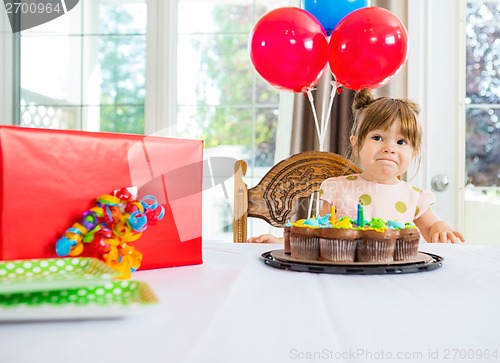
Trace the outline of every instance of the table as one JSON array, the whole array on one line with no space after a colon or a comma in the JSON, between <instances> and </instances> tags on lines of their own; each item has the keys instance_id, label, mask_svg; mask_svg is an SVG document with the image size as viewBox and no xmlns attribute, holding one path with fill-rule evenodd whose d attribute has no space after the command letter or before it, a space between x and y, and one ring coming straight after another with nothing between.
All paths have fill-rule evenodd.
<instances>
[{"instance_id":1,"label":"table","mask_svg":"<svg viewBox=\"0 0 500 363\"><path fill-rule=\"evenodd\" d=\"M111 320L10 323L0 324L0 356L2 362L98 363L103 362L199 363L208 362L234 363L289 362L500 362L500 247L480 245L423 244L420 249L444 257L443 267L432 271L398 275L339 275L286 271L265 265L260 258L261 253L282 247L277 245L204 242L204 263L200 265L135 272L133 279L149 282L161 303L140 315Z\"/></svg>"}]
</instances>

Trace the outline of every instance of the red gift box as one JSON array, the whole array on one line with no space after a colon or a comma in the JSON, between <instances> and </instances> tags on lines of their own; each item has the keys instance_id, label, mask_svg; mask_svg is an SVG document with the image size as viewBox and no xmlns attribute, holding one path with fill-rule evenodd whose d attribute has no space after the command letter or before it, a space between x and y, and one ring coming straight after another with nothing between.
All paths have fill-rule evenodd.
<instances>
[{"instance_id":1,"label":"red gift box","mask_svg":"<svg viewBox=\"0 0 500 363\"><path fill-rule=\"evenodd\" d=\"M141 269L158 268L202 263L201 249L202 237L201 209L202 203L203 141L125 134L27 128L12 126L0 126L0 260L56 257L55 244L65 231L81 218L83 212L94 206L97 197L123 187L135 186L139 188L138 200L147 195L154 195L165 208L165 215L162 220L147 228L141 238L131 244L143 254Z\"/></svg>"}]
</instances>

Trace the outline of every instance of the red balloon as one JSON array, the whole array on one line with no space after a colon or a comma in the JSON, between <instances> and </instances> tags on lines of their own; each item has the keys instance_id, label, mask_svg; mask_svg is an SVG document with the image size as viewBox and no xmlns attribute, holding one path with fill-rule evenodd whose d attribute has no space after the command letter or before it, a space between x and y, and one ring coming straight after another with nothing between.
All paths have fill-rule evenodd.
<instances>
[{"instance_id":1,"label":"red balloon","mask_svg":"<svg viewBox=\"0 0 500 363\"><path fill-rule=\"evenodd\" d=\"M250 34L249 43L251 61L258 73L268 82L276 88L297 92L303 91L305 87L312 87L318 83L322 75L327 62L328 54L328 43L325 31L317 19L308 12L302 9L294 7L286 7L273 10L259 19Z\"/></svg>"},{"instance_id":2,"label":"red balloon","mask_svg":"<svg viewBox=\"0 0 500 363\"><path fill-rule=\"evenodd\" d=\"M391 11L378 7L368 7L356 10L347 15L337 26L332 33L329 43L329 52L328 59L330 68L338 83L347 88L354 90L359 90L363 88L377 88L386 84L395 76L405 63L408 55L408 35L406 29L402 23Z\"/></svg>"}]
</instances>

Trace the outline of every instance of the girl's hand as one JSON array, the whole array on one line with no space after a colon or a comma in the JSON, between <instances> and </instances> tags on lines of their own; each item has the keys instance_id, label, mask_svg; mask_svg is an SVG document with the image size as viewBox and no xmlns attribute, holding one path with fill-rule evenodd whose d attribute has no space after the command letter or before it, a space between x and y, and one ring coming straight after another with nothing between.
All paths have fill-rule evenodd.
<instances>
[{"instance_id":1,"label":"girl's hand","mask_svg":"<svg viewBox=\"0 0 500 363\"><path fill-rule=\"evenodd\" d=\"M428 242L445 242L449 241L452 243L465 242L464 236L460 232L454 231L452 227L446 222L441 220L432 224L429 231L430 241Z\"/></svg>"},{"instance_id":2,"label":"girl's hand","mask_svg":"<svg viewBox=\"0 0 500 363\"><path fill-rule=\"evenodd\" d=\"M252 237L247 240L248 243L283 243L283 237L277 237L270 234L266 234L256 237Z\"/></svg>"}]
</instances>

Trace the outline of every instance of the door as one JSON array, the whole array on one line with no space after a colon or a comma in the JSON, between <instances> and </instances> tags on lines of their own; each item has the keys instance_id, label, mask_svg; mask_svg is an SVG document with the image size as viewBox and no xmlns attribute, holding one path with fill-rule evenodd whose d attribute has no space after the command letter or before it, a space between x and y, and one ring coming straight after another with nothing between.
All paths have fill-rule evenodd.
<instances>
[{"instance_id":1,"label":"door","mask_svg":"<svg viewBox=\"0 0 500 363\"><path fill-rule=\"evenodd\" d=\"M466 58L466 46L472 42L466 43L467 0L443 0L439 1L427 0L409 0L409 10L410 54L408 62L408 88L409 98L416 100L422 107L421 120L425 130L423 163L420 167L418 181L424 187L433 190L438 202L432 207L436 214L464 233L468 243L495 243L492 226L500 216L500 201L498 189L490 186L492 180L498 180L500 172L498 165L500 157L500 124L496 115L500 116L500 112L495 105L484 104L474 105L471 98L477 101L482 99L471 95L471 84L484 82L484 77L471 78L470 73L478 66L472 63L469 67L469 76L466 83L466 72L467 60L471 64L471 57ZM494 164L488 170L489 182L478 183L480 174L473 172L478 168L486 169L487 164ZM474 147L478 146L484 153L475 153ZM493 65L493 61L488 64L479 66L485 68ZM477 89L476 94L485 91ZM484 152L489 147L490 154ZM483 10L478 13L489 14ZM472 126L474 121L478 127ZM478 120L478 115L484 116ZM482 144L476 140L483 140ZM475 185L470 184L471 179Z\"/></svg>"}]
</instances>

